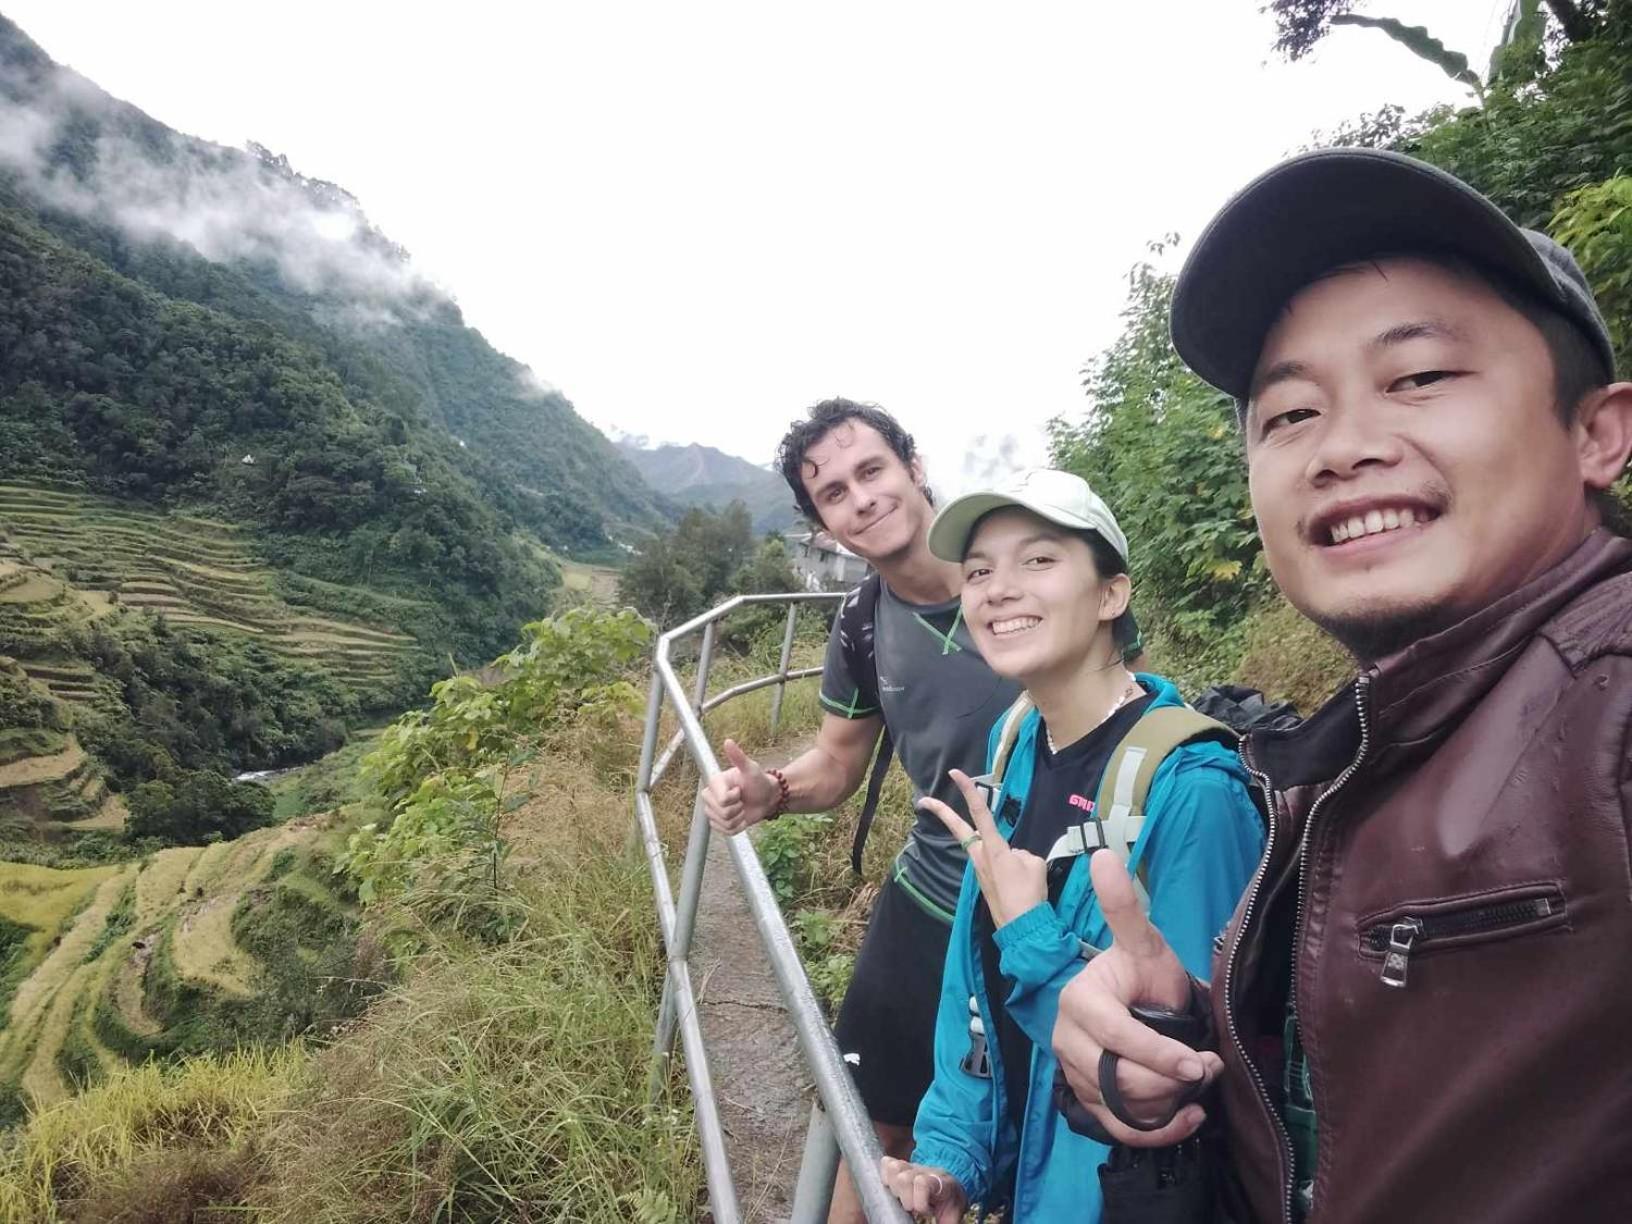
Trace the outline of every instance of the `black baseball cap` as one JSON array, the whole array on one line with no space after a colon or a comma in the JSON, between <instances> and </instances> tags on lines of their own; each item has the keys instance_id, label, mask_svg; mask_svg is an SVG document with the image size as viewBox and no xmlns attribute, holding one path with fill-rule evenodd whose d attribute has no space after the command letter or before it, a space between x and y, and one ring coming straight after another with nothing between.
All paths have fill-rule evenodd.
<instances>
[{"instance_id":1,"label":"black baseball cap","mask_svg":"<svg viewBox=\"0 0 1632 1224\"><path fill-rule=\"evenodd\" d=\"M1244 403L1263 342L1284 304L1308 283L1334 267L1388 253L1437 252L1459 255L1551 306L1580 327L1603 360L1607 379L1614 378L1614 347L1588 282L1571 253L1546 235L1517 226L1493 202L1454 176L1417 159L1381 150L1340 148L1312 152L1286 160L1255 179L1223 207L1202 233L1179 274L1171 303L1171 335L1176 350L1189 367L1211 384Z\"/></svg>"}]
</instances>

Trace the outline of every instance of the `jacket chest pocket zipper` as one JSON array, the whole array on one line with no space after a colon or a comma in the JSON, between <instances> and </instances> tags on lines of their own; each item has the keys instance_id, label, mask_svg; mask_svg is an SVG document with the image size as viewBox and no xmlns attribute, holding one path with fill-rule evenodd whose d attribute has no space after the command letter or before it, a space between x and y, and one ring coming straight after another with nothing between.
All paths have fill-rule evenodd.
<instances>
[{"instance_id":1,"label":"jacket chest pocket zipper","mask_svg":"<svg viewBox=\"0 0 1632 1224\"><path fill-rule=\"evenodd\" d=\"M1386 987L1405 988L1413 954L1430 949L1442 950L1504 938L1534 930L1563 926L1567 922L1563 894L1556 885L1537 885L1459 901L1425 903L1372 921L1362 927L1362 955L1381 958L1380 980Z\"/></svg>"}]
</instances>

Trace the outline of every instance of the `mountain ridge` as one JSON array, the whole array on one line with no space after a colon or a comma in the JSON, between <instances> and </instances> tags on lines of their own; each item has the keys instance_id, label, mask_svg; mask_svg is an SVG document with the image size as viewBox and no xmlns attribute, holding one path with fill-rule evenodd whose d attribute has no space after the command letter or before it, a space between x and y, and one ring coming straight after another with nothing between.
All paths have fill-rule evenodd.
<instances>
[{"instance_id":1,"label":"mountain ridge","mask_svg":"<svg viewBox=\"0 0 1632 1224\"><path fill-rule=\"evenodd\" d=\"M617 438L616 445L654 489L681 504L719 510L737 500L748 507L756 533L781 532L799 521L792 497L779 473L702 443L664 443L653 446L634 436L624 435Z\"/></svg>"}]
</instances>

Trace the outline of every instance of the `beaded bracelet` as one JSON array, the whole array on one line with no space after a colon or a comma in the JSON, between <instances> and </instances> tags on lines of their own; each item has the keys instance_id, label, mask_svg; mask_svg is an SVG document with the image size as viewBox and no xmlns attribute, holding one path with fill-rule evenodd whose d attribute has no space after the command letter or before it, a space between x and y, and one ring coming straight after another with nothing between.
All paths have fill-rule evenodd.
<instances>
[{"instance_id":1,"label":"beaded bracelet","mask_svg":"<svg viewBox=\"0 0 1632 1224\"><path fill-rule=\"evenodd\" d=\"M779 796L775 806L765 819L775 819L787 811L790 803L790 787L782 770L773 768L766 771L777 783L779 788Z\"/></svg>"}]
</instances>

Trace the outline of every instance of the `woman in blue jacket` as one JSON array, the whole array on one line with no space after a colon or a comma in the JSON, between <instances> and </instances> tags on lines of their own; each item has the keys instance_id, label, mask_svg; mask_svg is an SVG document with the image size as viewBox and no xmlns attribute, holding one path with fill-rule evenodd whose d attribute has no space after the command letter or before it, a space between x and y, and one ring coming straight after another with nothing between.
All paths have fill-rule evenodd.
<instances>
[{"instance_id":1,"label":"woman in blue jacket","mask_svg":"<svg viewBox=\"0 0 1632 1224\"><path fill-rule=\"evenodd\" d=\"M1051 1101L1056 1064L1050 1045L1060 991L1082 966L1083 943L1104 948L1110 939L1091 884L1087 858L1126 809L1117 749L1153 711L1183 707L1177 689L1158 676L1129 673L1122 660L1133 639L1126 539L1108 507L1078 476L1034 469L997 490L961 496L939 513L929 535L933 553L963 566L962 613L982 654L996 673L1021 680L1033 709L1021 716L991 808L970 778L953 772L976 824L973 828L946 806L925 798L970 852L947 959L937 1022L934 1081L917 1114L912 1161L883 1160L883 1177L906 1208L943 1224L958 1222L971 1203L1007 1207L1013 1221L1096 1221L1100 1214L1099 1168L1109 1149L1071 1130ZM1214 738L1184 742L1163 756L1145 791L1143 824L1121 849L1129 872L1148 889L1150 918L1192 974L1206 978L1213 939L1229 918L1262 850L1262 827L1234 751ZM1102 779L1114 757L1116 804L1099 813ZM992 756L1002 738L1002 723L992 731Z\"/></svg>"}]
</instances>

